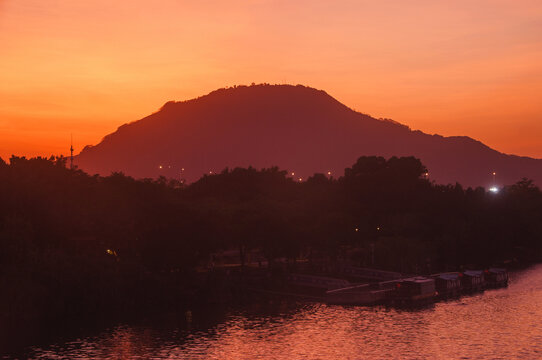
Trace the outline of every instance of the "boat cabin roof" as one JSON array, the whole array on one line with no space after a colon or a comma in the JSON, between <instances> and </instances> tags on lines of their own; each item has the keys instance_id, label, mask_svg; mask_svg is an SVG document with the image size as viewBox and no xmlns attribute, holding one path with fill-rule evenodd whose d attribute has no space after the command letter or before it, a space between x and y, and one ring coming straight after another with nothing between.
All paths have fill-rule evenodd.
<instances>
[{"instance_id":1,"label":"boat cabin roof","mask_svg":"<svg viewBox=\"0 0 542 360\"><path fill-rule=\"evenodd\" d=\"M416 283L427 283L434 282L434 279L423 277L412 277L414 278L410 278L402 279L401 282Z\"/></svg>"},{"instance_id":2,"label":"boat cabin roof","mask_svg":"<svg viewBox=\"0 0 542 360\"><path fill-rule=\"evenodd\" d=\"M466 272L465 270L463 274L469 276L479 276L483 275L483 271L481 270L467 270Z\"/></svg>"},{"instance_id":3,"label":"boat cabin roof","mask_svg":"<svg viewBox=\"0 0 542 360\"><path fill-rule=\"evenodd\" d=\"M442 274L437 274L436 277L439 278L446 280L457 280L459 277L459 273L440 273Z\"/></svg>"}]
</instances>

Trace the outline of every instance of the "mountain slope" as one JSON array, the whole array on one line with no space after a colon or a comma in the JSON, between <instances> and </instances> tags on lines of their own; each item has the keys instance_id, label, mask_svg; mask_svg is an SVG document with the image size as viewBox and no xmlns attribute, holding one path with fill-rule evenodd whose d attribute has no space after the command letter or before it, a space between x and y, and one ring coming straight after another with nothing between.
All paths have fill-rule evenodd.
<instances>
[{"instance_id":1,"label":"mountain slope","mask_svg":"<svg viewBox=\"0 0 542 360\"><path fill-rule=\"evenodd\" d=\"M122 171L135 177L182 176L191 182L209 171L217 172L227 167L243 166L266 167L275 165L295 172L297 176L306 177L314 173L331 171L337 177L361 155L400 156L417 156L428 167L431 179L441 183L459 183L471 186L488 186L492 182L491 172L497 171L499 184L508 184L527 176L540 183L542 179L542 160L502 154L469 137L444 137L411 130L407 127L392 121L378 120L350 109L324 92L303 86L277 85L254 85L218 90L196 99L182 102L168 102L157 112L138 121L119 127L117 131L107 136L96 146L88 146L76 157L76 164L88 172L107 175L113 171Z\"/></svg>"}]
</instances>

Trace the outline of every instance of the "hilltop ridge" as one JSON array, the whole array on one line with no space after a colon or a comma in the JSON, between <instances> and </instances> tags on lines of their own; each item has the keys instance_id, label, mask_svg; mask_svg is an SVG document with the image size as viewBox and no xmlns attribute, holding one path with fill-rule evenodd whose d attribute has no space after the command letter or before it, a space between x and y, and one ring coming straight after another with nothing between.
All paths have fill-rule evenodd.
<instances>
[{"instance_id":1,"label":"hilltop ridge","mask_svg":"<svg viewBox=\"0 0 542 360\"><path fill-rule=\"evenodd\" d=\"M503 154L474 139L464 136L429 135L389 119L377 119L349 108L335 99L324 91L300 85L274 85L262 84L218 89L198 98L182 101L168 101L156 112L140 120L122 125L114 132L105 136L99 144L85 147L76 159L77 165L88 172L106 175L114 171L121 171L134 177L181 176L191 182L208 172L218 172L227 167L262 167L279 166L304 178L316 172L324 173L329 171L335 176L341 176L344 169L361 155L396 156L416 156L429 168L431 179L441 183L459 183L470 186L487 186L492 180L490 174L496 170L500 184L510 184L525 176L538 182L542 181L542 160Z\"/></svg>"}]
</instances>

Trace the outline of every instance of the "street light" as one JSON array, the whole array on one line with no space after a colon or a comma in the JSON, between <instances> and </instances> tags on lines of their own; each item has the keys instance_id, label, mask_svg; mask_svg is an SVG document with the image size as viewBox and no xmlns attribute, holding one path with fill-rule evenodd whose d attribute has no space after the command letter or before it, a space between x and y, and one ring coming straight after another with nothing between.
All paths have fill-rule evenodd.
<instances>
[{"instance_id":1,"label":"street light","mask_svg":"<svg viewBox=\"0 0 542 360\"><path fill-rule=\"evenodd\" d=\"M489 191L495 194L499 192L499 189L496 183L496 172L494 171L493 170L492 175L493 178L492 185L489 189Z\"/></svg>"}]
</instances>

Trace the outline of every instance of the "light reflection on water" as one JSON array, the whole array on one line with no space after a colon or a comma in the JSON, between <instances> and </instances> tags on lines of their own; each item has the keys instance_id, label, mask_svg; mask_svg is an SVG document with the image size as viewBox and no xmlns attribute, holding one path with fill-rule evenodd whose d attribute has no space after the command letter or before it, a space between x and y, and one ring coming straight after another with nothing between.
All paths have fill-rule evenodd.
<instances>
[{"instance_id":1,"label":"light reflection on water","mask_svg":"<svg viewBox=\"0 0 542 360\"><path fill-rule=\"evenodd\" d=\"M508 289L490 290L483 293L447 302L438 303L431 307L415 311L391 309L380 307L347 307L318 304L296 304L263 305L261 309L229 312L219 322L204 329L189 329L179 326L118 326L95 336L32 350L28 356L39 359L237 359L511 359L519 358L530 359L542 358L542 264L512 275Z\"/></svg>"}]
</instances>

